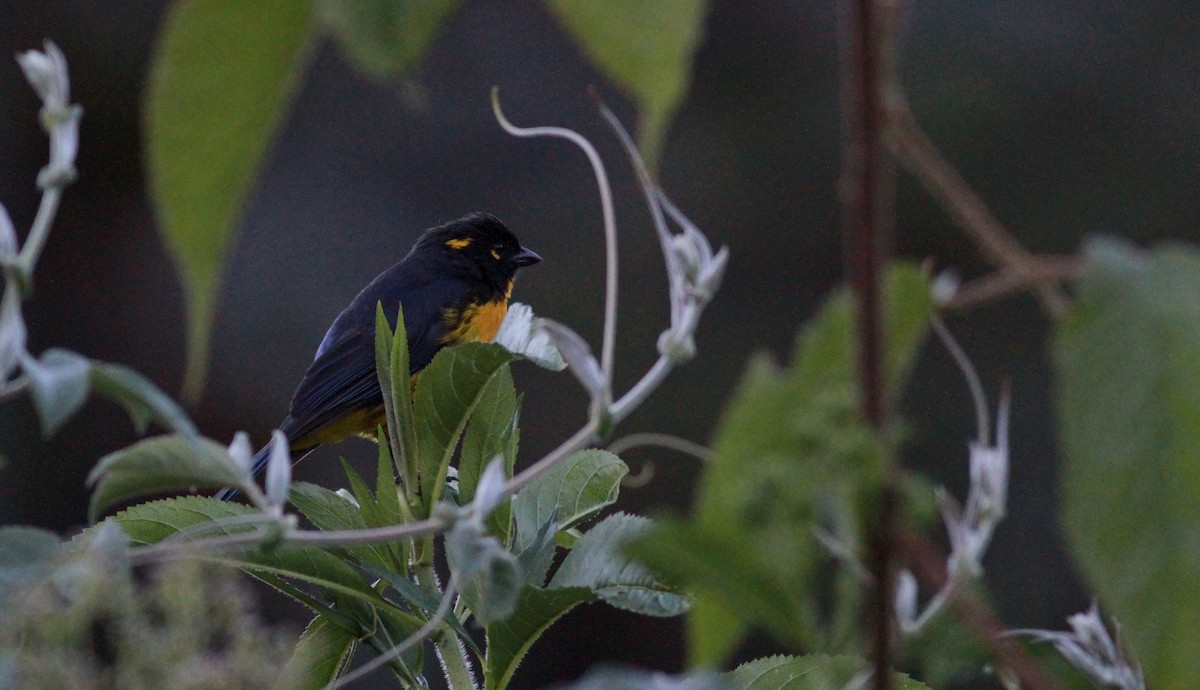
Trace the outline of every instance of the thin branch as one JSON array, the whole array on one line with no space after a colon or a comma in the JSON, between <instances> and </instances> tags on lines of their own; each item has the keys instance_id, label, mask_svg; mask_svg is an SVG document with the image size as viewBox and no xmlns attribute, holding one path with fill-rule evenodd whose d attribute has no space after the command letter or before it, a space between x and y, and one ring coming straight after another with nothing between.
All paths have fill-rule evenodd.
<instances>
[{"instance_id":1,"label":"thin branch","mask_svg":"<svg viewBox=\"0 0 1200 690\"><path fill-rule=\"evenodd\" d=\"M1082 264L1078 258L1071 256L1033 256L1021 271L1003 267L990 274L959 287L953 297L939 306L947 310L960 310L991 302L995 300L1042 286L1077 279L1082 271Z\"/></svg>"},{"instance_id":2,"label":"thin branch","mask_svg":"<svg viewBox=\"0 0 1200 690\"><path fill-rule=\"evenodd\" d=\"M1042 302L1053 316L1061 315L1067 307L1068 299L1056 286L1047 284L1044 278L1040 279L1035 257L1018 242L1011 233L992 213L955 168L947 160L917 122L900 86L894 84L888 91L884 100L888 126L887 142L899 162L923 183L924 188L940 201L951 218L972 240L990 262L1017 275L1023 285L1036 285Z\"/></svg>"},{"instance_id":3,"label":"thin branch","mask_svg":"<svg viewBox=\"0 0 1200 690\"><path fill-rule=\"evenodd\" d=\"M977 438L980 445L985 446L989 445L990 426L986 396L983 386L976 370L966 353L950 332L941 318L936 313L929 316L932 328L947 350L964 376L972 397L976 414L977 430Z\"/></svg>"},{"instance_id":4,"label":"thin branch","mask_svg":"<svg viewBox=\"0 0 1200 690\"><path fill-rule=\"evenodd\" d=\"M524 128L513 125L504 115L499 104L498 88L493 87L492 96L494 114L501 127L509 134L521 138L540 137L545 136L564 139L573 143L583 151L591 164L597 181L602 210L606 244L606 271L605 316L601 354L601 368L605 375L606 385L605 396L611 397L614 364L617 312L618 284L618 259L615 214L611 190L603 162L593 146L587 139L572 130L556 127L540 127ZM603 403L606 407L610 400L606 398Z\"/></svg>"},{"instance_id":5,"label":"thin branch","mask_svg":"<svg viewBox=\"0 0 1200 690\"><path fill-rule=\"evenodd\" d=\"M627 435L609 444L607 449L614 454L618 455L630 449L638 447L651 446L669 449L691 456L703 462L710 462L714 456L713 452L705 446L686 439L671 435L660 433L645 432Z\"/></svg>"},{"instance_id":6,"label":"thin branch","mask_svg":"<svg viewBox=\"0 0 1200 690\"><path fill-rule=\"evenodd\" d=\"M380 654L369 662L329 684L325 690L334 690L345 686L397 658L409 649L425 640L442 626L451 607L458 588L457 576L452 574L440 603L436 610L429 620L410 636L384 654Z\"/></svg>"},{"instance_id":7,"label":"thin branch","mask_svg":"<svg viewBox=\"0 0 1200 690\"><path fill-rule=\"evenodd\" d=\"M1023 648L1010 637L1005 636L1007 631L987 605L964 588L953 588L950 594L949 601L960 621L1004 668L1014 673L1024 690L1061 690L1061 685L1036 662L1028 656ZM906 532L899 535L898 540L903 556L918 577L934 589L942 590L946 584L945 557L921 535Z\"/></svg>"}]
</instances>

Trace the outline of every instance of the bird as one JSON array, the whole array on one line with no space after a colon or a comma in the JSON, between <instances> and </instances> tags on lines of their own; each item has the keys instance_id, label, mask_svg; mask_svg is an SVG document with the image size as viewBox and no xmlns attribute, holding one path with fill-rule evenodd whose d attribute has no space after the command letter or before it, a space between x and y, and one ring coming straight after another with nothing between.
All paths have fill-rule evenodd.
<instances>
[{"instance_id":1,"label":"bird","mask_svg":"<svg viewBox=\"0 0 1200 690\"><path fill-rule=\"evenodd\" d=\"M381 304L390 325L394 328L399 304L402 308L409 349L409 371L413 376L427 366L442 348L468 342L493 340L507 312L517 270L543 261L537 253L523 246L505 224L493 215L477 212L425 230L405 257L372 280L335 319L320 343L313 360L295 390L287 414L278 428L286 437L293 457L302 456L322 444L340 441L354 434L374 439L377 426L385 421L383 399L375 365L375 329L377 304ZM256 476L265 469L271 450L270 441L254 457L252 472ZM216 494L222 501L234 498L238 491L227 488Z\"/></svg>"}]
</instances>

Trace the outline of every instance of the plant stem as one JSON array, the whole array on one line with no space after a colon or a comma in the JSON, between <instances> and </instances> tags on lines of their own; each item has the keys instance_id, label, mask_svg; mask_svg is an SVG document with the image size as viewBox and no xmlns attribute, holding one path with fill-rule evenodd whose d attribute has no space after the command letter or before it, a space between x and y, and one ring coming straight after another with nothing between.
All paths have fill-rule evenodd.
<instances>
[{"instance_id":1,"label":"plant stem","mask_svg":"<svg viewBox=\"0 0 1200 690\"><path fill-rule=\"evenodd\" d=\"M442 623L433 637L435 648L443 669L450 690L476 690L477 686L467 656L466 648L452 629ZM419 584L427 589L441 591L441 586L432 566L418 566L415 570Z\"/></svg>"},{"instance_id":2,"label":"plant stem","mask_svg":"<svg viewBox=\"0 0 1200 690\"><path fill-rule=\"evenodd\" d=\"M41 199L38 211L26 241L20 253L18 262L23 278L23 289L27 297L31 291L33 281L32 274L47 239L63 193L62 187L52 186L45 190Z\"/></svg>"},{"instance_id":3,"label":"plant stem","mask_svg":"<svg viewBox=\"0 0 1200 690\"><path fill-rule=\"evenodd\" d=\"M881 267L892 232L893 180L883 141L884 120L881 96L886 77L891 75L892 62L882 3L877 0L843 0L840 9L841 90L844 127L841 188L846 272L857 302L857 350L860 403L863 417L877 430L885 428L885 396L879 300ZM888 472L879 497L879 508L871 529L870 564L875 586L868 617L870 625L874 689L890 690L893 651L892 614L894 580L892 569L897 495Z\"/></svg>"}]
</instances>

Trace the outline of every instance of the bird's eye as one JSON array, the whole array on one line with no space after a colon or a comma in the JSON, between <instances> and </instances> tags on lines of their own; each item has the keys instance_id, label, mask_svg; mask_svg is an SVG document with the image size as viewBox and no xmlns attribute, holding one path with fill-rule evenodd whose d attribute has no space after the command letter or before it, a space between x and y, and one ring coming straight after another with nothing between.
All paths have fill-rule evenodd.
<instances>
[{"instance_id":1,"label":"bird's eye","mask_svg":"<svg viewBox=\"0 0 1200 690\"><path fill-rule=\"evenodd\" d=\"M498 253L503 251L505 248L505 244L500 242L493 244L492 249L493 251Z\"/></svg>"}]
</instances>

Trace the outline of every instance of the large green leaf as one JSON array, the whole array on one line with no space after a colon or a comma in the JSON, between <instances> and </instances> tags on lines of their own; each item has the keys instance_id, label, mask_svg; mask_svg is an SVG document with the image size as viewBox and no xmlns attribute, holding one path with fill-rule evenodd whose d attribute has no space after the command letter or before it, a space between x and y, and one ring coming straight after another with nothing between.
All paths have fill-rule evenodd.
<instances>
[{"instance_id":1,"label":"large green leaf","mask_svg":"<svg viewBox=\"0 0 1200 690\"><path fill-rule=\"evenodd\" d=\"M314 526L324 531L334 531L364 529L367 525L358 507L348 499L337 493L316 485L303 482L296 482L291 485L289 500ZM367 565L373 564L385 568L394 568L394 563L389 554L386 545L364 545L350 547L348 551L356 555L360 563Z\"/></svg>"},{"instance_id":2,"label":"large green leaf","mask_svg":"<svg viewBox=\"0 0 1200 690\"><path fill-rule=\"evenodd\" d=\"M856 370L854 314L849 292L838 292L803 330L791 366L783 369L762 355L754 359L724 414L713 443L715 459L706 465L693 518L685 523L663 523L636 553L671 580L690 585L697 593L688 625L692 662L701 666L719 666L750 625L762 625L783 642L803 647L850 648L855 642L840 623L829 630L821 624L829 601L817 571L829 558L813 536L815 527L822 527L860 557L862 525L869 498L876 495L888 460L892 435L879 435L860 417ZM917 267L900 264L886 273L882 304L889 400L894 401L926 330L929 300L925 281ZM842 582L852 575L840 571L833 585L839 596L832 598L836 619L858 619L856 586Z\"/></svg>"},{"instance_id":3,"label":"large green leaf","mask_svg":"<svg viewBox=\"0 0 1200 690\"><path fill-rule=\"evenodd\" d=\"M709 2L704 0L547 0L547 4L594 64L637 103L641 118L638 130L639 147L652 169L660 153L667 128L689 85L693 56L700 43Z\"/></svg>"},{"instance_id":4,"label":"large green leaf","mask_svg":"<svg viewBox=\"0 0 1200 690\"><path fill-rule=\"evenodd\" d=\"M1192 248L1170 246L1146 253L1114 240L1090 243L1076 307L1059 329L1054 349L1058 371L1058 409L1065 460L1064 517L1071 544L1088 581L1104 605L1122 624L1124 636L1142 659L1149 687L1194 687L1200 680L1195 660L1200 657L1200 536L1200 343L1200 255Z\"/></svg>"},{"instance_id":5,"label":"large green leaf","mask_svg":"<svg viewBox=\"0 0 1200 690\"><path fill-rule=\"evenodd\" d=\"M515 390L510 368L506 366L484 387L464 435L458 469L459 491L459 503L464 505L473 500L478 482L488 463L497 456L503 457L506 478L511 478L516 458L519 435L517 427L519 400ZM501 502L487 519L489 530L499 538L502 544L508 544L512 512L510 500Z\"/></svg>"},{"instance_id":6,"label":"large green leaf","mask_svg":"<svg viewBox=\"0 0 1200 690\"><path fill-rule=\"evenodd\" d=\"M742 665L724 676L736 687L742 690L821 690L849 687L852 680L868 667L862 659L851 656L831 656L823 654L813 654L799 657L789 656L775 656L758 659ZM894 673L893 686L899 690L928 690L928 686L911 679L906 674Z\"/></svg>"},{"instance_id":7,"label":"large green leaf","mask_svg":"<svg viewBox=\"0 0 1200 690\"><path fill-rule=\"evenodd\" d=\"M441 350L421 373L416 384L414 410L420 477L424 514L420 517L426 517L443 492L450 460L466 423L487 385L512 359L512 355L501 346L488 343L467 343Z\"/></svg>"},{"instance_id":8,"label":"large green leaf","mask_svg":"<svg viewBox=\"0 0 1200 690\"><path fill-rule=\"evenodd\" d=\"M169 12L154 51L144 107L148 174L160 228L184 280L188 311L188 371L185 383L185 396L195 399L203 386L219 278L234 229L271 140L289 104L309 52L311 3L294 0L178 0Z\"/></svg>"},{"instance_id":9,"label":"large green leaf","mask_svg":"<svg viewBox=\"0 0 1200 690\"><path fill-rule=\"evenodd\" d=\"M553 517L557 520L559 530L569 529L592 517L605 507L617 501L621 479L628 473L628 467L615 455L605 450L589 449L575 454L557 465L550 471L518 493L513 502L516 527L514 551L522 551L532 543L541 527Z\"/></svg>"},{"instance_id":10,"label":"large green leaf","mask_svg":"<svg viewBox=\"0 0 1200 690\"><path fill-rule=\"evenodd\" d=\"M232 486L244 490L248 489L249 475L237 467L224 446L210 440L179 435L165 435L144 440L103 457L89 474L88 482L94 486L89 512L90 519L95 520L100 512L114 504L144 495L185 490L210 489Z\"/></svg>"},{"instance_id":11,"label":"large green leaf","mask_svg":"<svg viewBox=\"0 0 1200 690\"><path fill-rule=\"evenodd\" d=\"M646 567L623 552L625 546L646 534L651 524L650 519L618 512L599 522L581 538L565 559L551 581L549 588L587 587L610 605L637 613L656 616L673 616L686 612L688 603L684 596L658 580Z\"/></svg>"},{"instance_id":12,"label":"large green leaf","mask_svg":"<svg viewBox=\"0 0 1200 690\"><path fill-rule=\"evenodd\" d=\"M343 50L363 72L380 79L393 79L403 76L417 64L432 44L442 24L458 8L459 0L318 0L317 5L319 16L325 25L338 39Z\"/></svg>"},{"instance_id":13,"label":"large green leaf","mask_svg":"<svg viewBox=\"0 0 1200 690\"><path fill-rule=\"evenodd\" d=\"M331 592L374 605L383 601L366 580L348 563L320 548L284 545L269 550L255 549L238 552L207 553L202 549L197 549L193 557L211 562L242 568L252 573L295 579L319 586ZM257 513L248 506L205 497L189 496L139 504L112 516L135 544L154 544L181 532L193 533L202 528L206 537L243 533L252 528L245 520ZM414 617L410 622L413 629L420 624Z\"/></svg>"},{"instance_id":14,"label":"large green leaf","mask_svg":"<svg viewBox=\"0 0 1200 690\"><path fill-rule=\"evenodd\" d=\"M304 684L295 690L320 690L326 687L338 677L353 652L357 639L354 635L334 625L325 617L318 616L312 619L302 635L285 672L284 677L304 679ZM283 688L278 690L292 690Z\"/></svg>"},{"instance_id":15,"label":"large green leaf","mask_svg":"<svg viewBox=\"0 0 1200 690\"><path fill-rule=\"evenodd\" d=\"M493 623L486 628L487 650L484 666L485 690L502 690L508 686L517 667L536 639L555 621L580 603L595 601L596 595L589 589L581 587L550 589L541 589L527 586L522 589L514 613L507 619Z\"/></svg>"}]
</instances>

